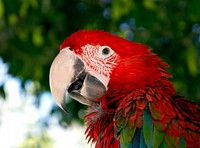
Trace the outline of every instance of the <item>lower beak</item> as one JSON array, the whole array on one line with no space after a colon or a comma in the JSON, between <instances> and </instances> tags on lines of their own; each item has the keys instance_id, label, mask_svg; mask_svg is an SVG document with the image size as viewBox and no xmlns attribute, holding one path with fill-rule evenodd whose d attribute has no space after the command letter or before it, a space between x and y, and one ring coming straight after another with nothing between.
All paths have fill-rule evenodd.
<instances>
[{"instance_id":1,"label":"lower beak","mask_svg":"<svg viewBox=\"0 0 200 148\"><path fill-rule=\"evenodd\" d=\"M94 76L88 73L83 62L80 58L76 56L76 54L67 47L67 48L61 50L59 54L57 55L52 64L50 70L50 87L52 94L56 101L59 106L65 111L66 111L66 103L69 98L70 97L78 101L83 104L88 105L90 105L98 101L96 99L104 95L106 91L106 88L101 81L100 81Z\"/></svg>"}]
</instances>

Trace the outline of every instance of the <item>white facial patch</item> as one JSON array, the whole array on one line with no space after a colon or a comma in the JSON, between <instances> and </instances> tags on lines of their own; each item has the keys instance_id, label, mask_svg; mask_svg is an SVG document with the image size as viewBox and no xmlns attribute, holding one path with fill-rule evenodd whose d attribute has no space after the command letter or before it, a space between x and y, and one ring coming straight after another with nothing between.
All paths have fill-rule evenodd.
<instances>
[{"instance_id":1,"label":"white facial patch","mask_svg":"<svg viewBox=\"0 0 200 148\"><path fill-rule=\"evenodd\" d=\"M86 71L100 80L104 85L107 88L113 68L117 65L117 61L119 57L109 46L103 46L97 45L95 46L88 44L82 47L82 49L83 51L80 58L82 59L86 66Z\"/></svg>"}]
</instances>

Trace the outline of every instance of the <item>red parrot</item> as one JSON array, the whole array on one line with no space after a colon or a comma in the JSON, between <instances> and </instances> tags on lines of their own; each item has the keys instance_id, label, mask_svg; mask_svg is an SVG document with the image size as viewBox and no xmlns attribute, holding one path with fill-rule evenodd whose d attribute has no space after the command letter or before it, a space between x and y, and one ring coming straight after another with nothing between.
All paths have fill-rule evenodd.
<instances>
[{"instance_id":1,"label":"red parrot","mask_svg":"<svg viewBox=\"0 0 200 148\"><path fill-rule=\"evenodd\" d=\"M60 47L60 52L53 62L50 71L50 85L51 91L58 105L64 110L66 110L66 100L70 97L78 101L83 104L88 105L87 113L85 117L87 128L85 132L87 138L94 143L96 148L149 148L155 148L159 147L164 148L172 148L177 147L182 148L187 147L196 148L200 148L200 110L196 104L180 96L176 96L175 89L169 79L171 76L166 70L168 64L164 62L155 54L151 52L150 48L139 43L133 42L100 30L95 30L89 31L85 30L81 30L74 33L63 41Z\"/></svg>"}]
</instances>

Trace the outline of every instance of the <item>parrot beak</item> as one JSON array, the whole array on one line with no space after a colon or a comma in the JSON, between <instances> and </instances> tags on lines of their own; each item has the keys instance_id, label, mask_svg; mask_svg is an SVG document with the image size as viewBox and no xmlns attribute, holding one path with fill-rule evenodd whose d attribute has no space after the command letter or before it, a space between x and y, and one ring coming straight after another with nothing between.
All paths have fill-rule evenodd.
<instances>
[{"instance_id":1,"label":"parrot beak","mask_svg":"<svg viewBox=\"0 0 200 148\"><path fill-rule=\"evenodd\" d=\"M49 80L50 78L50 87L52 94L56 101L59 106L65 111L66 111L66 103L69 98L72 98L78 101L83 104L88 105L92 105L93 103L97 103L97 98L99 98L102 96L106 93L106 88L101 81L100 81L94 76L90 74L86 71L86 68L84 62L72 51L71 51L68 46L67 48L61 50L54 60L51 66Z\"/></svg>"}]
</instances>

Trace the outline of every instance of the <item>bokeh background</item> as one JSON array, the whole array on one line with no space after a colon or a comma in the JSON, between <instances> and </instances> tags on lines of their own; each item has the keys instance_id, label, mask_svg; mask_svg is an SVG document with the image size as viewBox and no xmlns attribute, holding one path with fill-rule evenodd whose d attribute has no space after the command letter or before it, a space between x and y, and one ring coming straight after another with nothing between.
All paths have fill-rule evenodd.
<instances>
[{"instance_id":1,"label":"bokeh background","mask_svg":"<svg viewBox=\"0 0 200 148\"><path fill-rule=\"evenodd\" d=\"M49 72L50 66L54 58L59 51L59 46L65 38L74 32L80 29L101 29L131 40L145 44L151 47L153 52L157 54L170 64L169 72L173 75L172 81L177 90L177 94L183 96L200 104L200 1L198 0L95 0L0 0L0 147L9 148L18 148L81 147L88 147L92 146L86 142L84 136L84 123L83 118L86 107L72 100L68 102L68 114L62 112L55 103L49 91Z\"/></svg>"}]
</instances>

